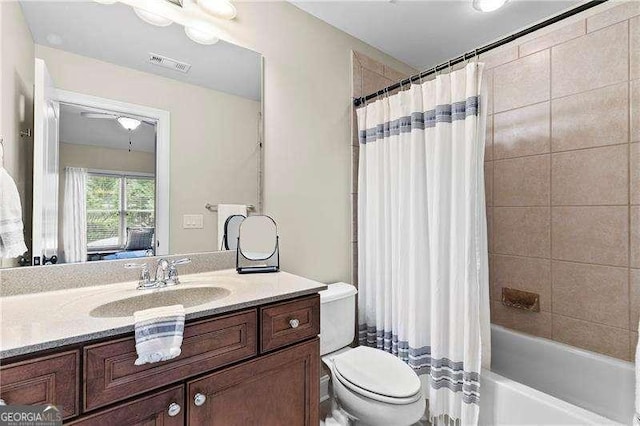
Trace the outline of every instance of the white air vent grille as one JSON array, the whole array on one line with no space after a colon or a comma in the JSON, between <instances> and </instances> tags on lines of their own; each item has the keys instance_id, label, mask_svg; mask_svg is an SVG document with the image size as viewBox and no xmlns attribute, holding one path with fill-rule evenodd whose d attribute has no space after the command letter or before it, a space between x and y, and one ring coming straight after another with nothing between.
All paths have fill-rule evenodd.
<instances>
[{"instance_id":1,"label":"white air vent grille","mask_svg":"<svg viewBox=\"0 0 640 426\"><path fill-rule=\"evenodd\" d=\"M182 62L157 54L153 53L149 53L149 57L148 62L152 64L184 73L190 72L191 65L187 63Z\"/></svg>"}]
</instances>

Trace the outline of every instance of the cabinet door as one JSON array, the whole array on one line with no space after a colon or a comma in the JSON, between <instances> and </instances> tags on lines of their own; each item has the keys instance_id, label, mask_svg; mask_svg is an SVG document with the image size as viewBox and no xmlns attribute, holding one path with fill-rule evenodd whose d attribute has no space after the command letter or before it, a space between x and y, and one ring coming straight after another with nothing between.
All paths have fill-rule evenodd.
<instances>
[{"instance_id":1,"label":"cabinet door","mask_svg":"<svg viewBox=\"0 0 640 426\"><path fill-rule=\"evenodd\" d=\"M79 362L79 351L71 351L62 353L29 360L13 364L5 365L0 368L0 396L6 404L17 405L39 405L52 404L61 408L63 420L78 415L79 374L78 370Z\"/></svg>"},{"instance_id":2,"label":"cabinet door","mask_svg":"<svg viewBox=\"0 0 640 426\"><path fill-rule=\"evenodd\" d=\"M80 419L70 423L69 426L104 426L108 425L127 426L184 426L184 386L176 386L165 391L156 393L149 396L137 399Z\"/></svg>"},{"instance_id":3,"label":"cabinet door","mask_svg":"<svg viewBox=\"0 0 640 426\"><path fill-rule=\"evenodd\" d=\"M227 369L188 383L187 417L189 426L247 426L251 425L270 426L318 425L319 421L318 409L319 401L319 338L314 339L237 366Z\"/></svg>"}]
</instances>

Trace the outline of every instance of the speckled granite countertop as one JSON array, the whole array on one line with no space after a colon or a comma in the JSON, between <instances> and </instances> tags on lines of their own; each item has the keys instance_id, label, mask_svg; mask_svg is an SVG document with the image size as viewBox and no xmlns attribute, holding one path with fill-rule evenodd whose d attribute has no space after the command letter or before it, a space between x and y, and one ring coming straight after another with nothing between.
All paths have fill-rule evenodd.
<instances>
[{"instance_id":1,"label":"speckled granite countertop","mask_svg":"<svg viewBox=\"0 0 640 426\"><path fill-rule=\"evenodd\" d=\"M0 360L30 353L127 333L134 330L133 315L117 317L98 317L96 308L120 300L152 293L167 292L199 287L216 287L221 289L219 298L205 303L185 299L186 320L208 316L315 293L326 288L324 284L284 272L264 274L253 274L239 275L233 269L180 276L181 285L158 290L136 290L137 281L4 297L0 298ZM191 296L199 297L200 291L194 291Z\"/></svg>"}]
</instances>

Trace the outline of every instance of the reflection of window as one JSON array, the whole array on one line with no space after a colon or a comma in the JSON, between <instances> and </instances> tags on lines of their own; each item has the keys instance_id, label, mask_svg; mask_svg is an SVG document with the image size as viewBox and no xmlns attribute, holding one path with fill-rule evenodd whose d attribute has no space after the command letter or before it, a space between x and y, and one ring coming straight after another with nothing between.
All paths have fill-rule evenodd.
<instances>
[{"instance_id":1,"label":"reflection of window","mask_svg":"<svg viewBox=\"0 0 640 426\"><path fill-rule=\"evenodd\" d=\"M121 249L126 245L127 228L155 228L155 179L150 176L135 176L111 173L90 173L88 175L86 200L87 206L87 239L89 251L113 249Z\"/></svg>"}]
</instances>

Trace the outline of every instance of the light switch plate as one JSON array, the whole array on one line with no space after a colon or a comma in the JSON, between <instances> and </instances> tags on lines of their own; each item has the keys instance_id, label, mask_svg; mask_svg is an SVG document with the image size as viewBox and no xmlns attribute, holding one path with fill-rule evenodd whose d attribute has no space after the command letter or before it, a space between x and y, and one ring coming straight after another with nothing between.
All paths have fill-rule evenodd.
<instances>
[{"instance_id":1,"label":"light switch plate","mask_svg":"<svg viewBox=\"0 0 640 426\"><path fill-rule=\"evenodd\" d=\"M187 215L183 215L183 229L203 229L203 214L189 214Z\"/></svg>"}]
</instances>

